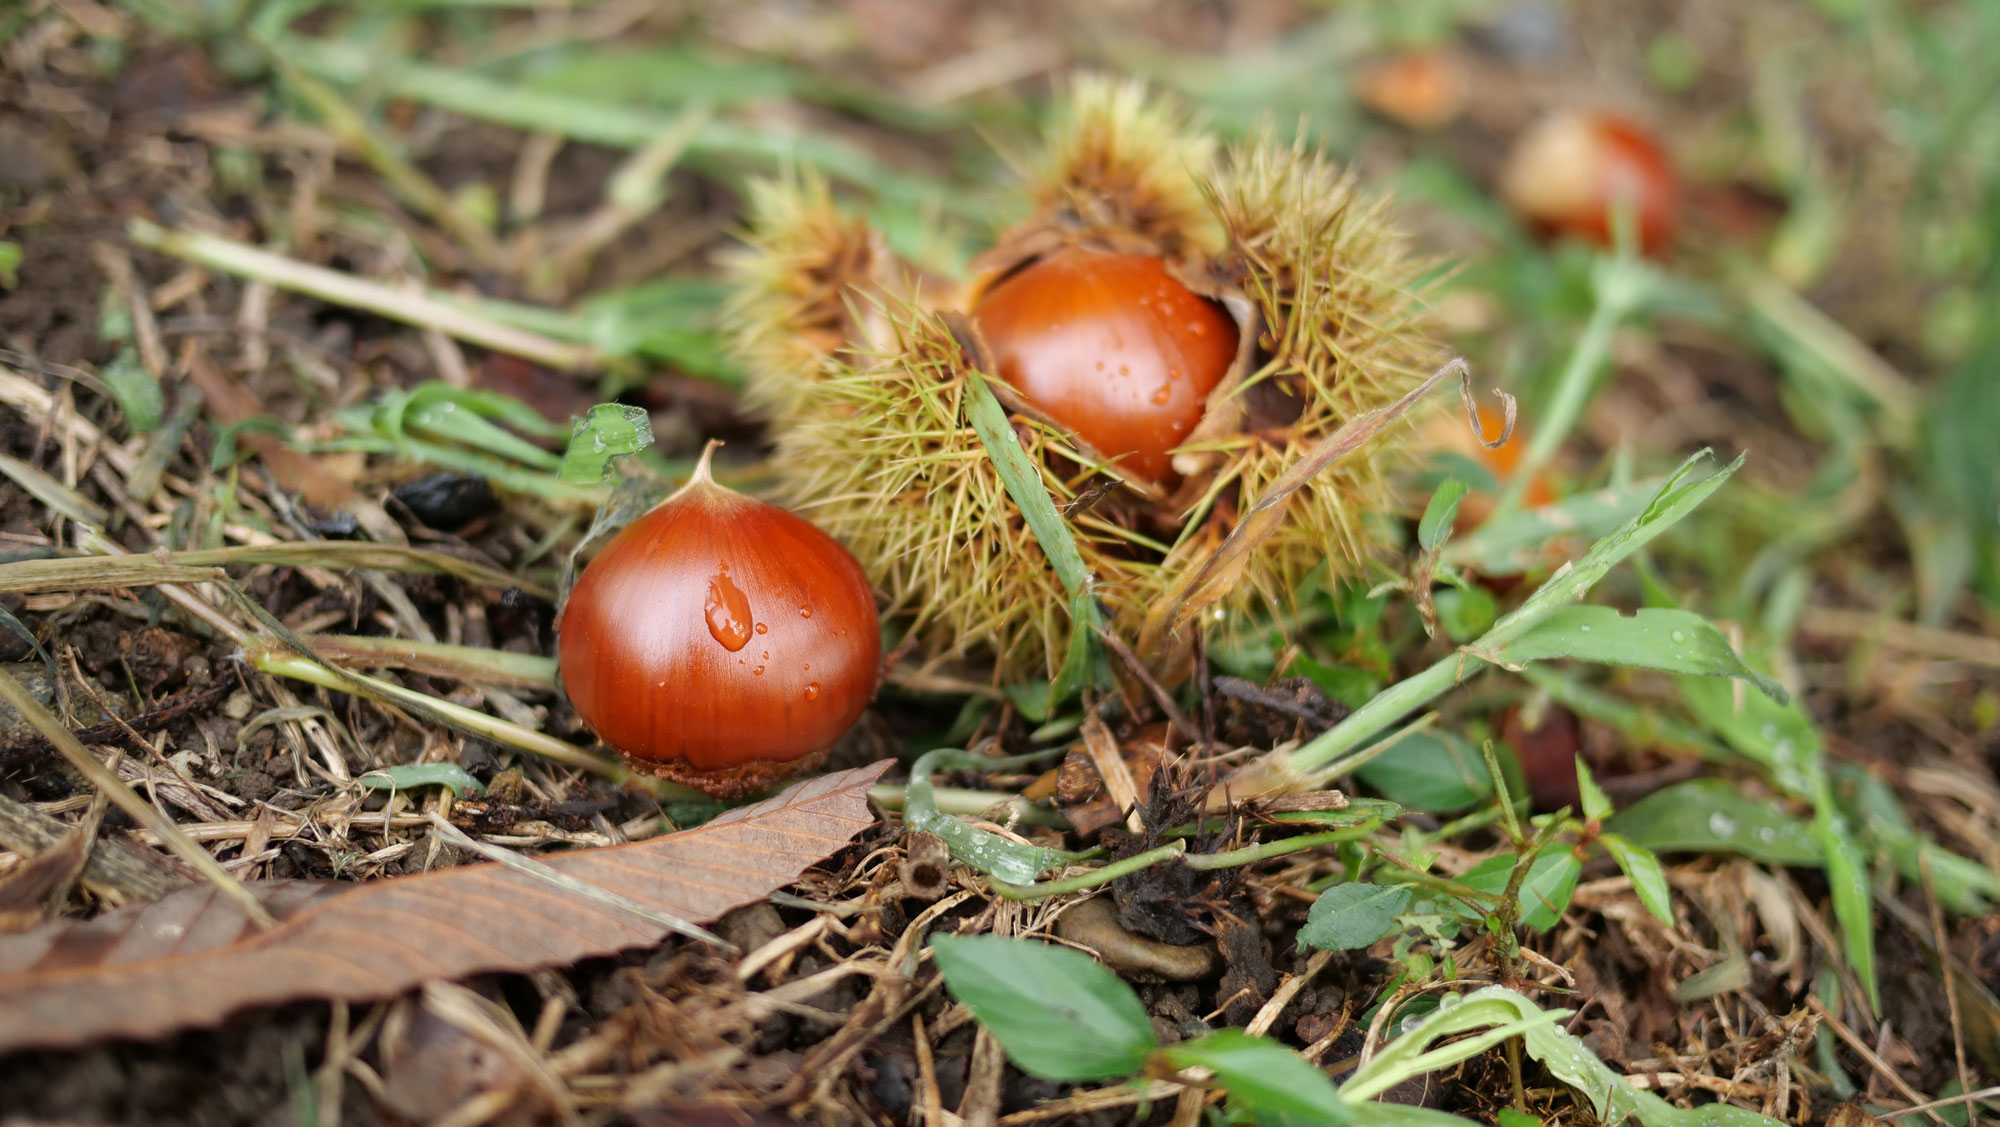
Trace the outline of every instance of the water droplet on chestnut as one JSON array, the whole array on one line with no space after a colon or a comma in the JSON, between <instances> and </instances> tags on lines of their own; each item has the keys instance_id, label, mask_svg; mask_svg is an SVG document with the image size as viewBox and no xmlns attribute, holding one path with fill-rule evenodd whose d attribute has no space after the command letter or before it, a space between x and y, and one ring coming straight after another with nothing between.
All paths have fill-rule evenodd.
<instances>
[{"instance_id":1,"label":"water droplet on chestnut","mask_svg":"<svg viewBox=\"0 0 2000 1127\"><path fill-rule=\"evenodd\" d=\"M704 615L709 633L716 641L732 652L742 649L750 635L749 623L751 616L747 595L730 580L726 567L710 580L704 607Z\"/></svg>"}]
</instances>

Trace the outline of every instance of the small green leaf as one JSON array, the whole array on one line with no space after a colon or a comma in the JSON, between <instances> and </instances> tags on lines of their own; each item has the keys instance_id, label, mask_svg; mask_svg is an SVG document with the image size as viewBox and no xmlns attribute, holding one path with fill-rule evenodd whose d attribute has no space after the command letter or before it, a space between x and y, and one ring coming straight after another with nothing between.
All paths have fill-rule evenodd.
<instances>
[{"instance_id":1,"label":"small green leaf","mask_svg":"<svg viewBox=\"0 0 2000 1127\"><path fill-rule=\"evenodd\" d=\"M1301 654L1293 662L1292 669L1308 678L1332 699L1352 708L1358 708L1381 690L1383 678L1380 674L1351 665L1325 665Z\"/></svg>"},{"instance_id":2,"label":"small green leaf","mask_svg":"<svg viewBox=\"0 0 2000 1127\"><path fill-rule=\"evenodd\" d=\"M1608 820L1604 827L1636 844L1662 853L1694 853L1715 851L1736 853L1766 864L1817 867L1821 864L1820 851L1807 825L1774 801L1752 799L1724 780L1700 779L1671 785L1644 798Z\"/></svg>"},{"instance_id":3,"label":"small green leaf","mask_svg":"<svg viewBox=\"0 0 2000 1127\"><path fill-rule=\"evenodd\" d=\"M1457 477L1449 477L1440 483L1432 495L1419 524L1418 537L1420 547L1427 551L1439 548L1451 534L1460 503L1468 491L1467 481Z\"/></svg>"},{"instance_id":4,"label":"small green leaf","mask_svg":"<svg viewBox=\"0 0 2000 1127\"><path fill-rule=\"evenodd\" d=\"M1498 657L1503 664L1518 665L1549 659L1574 659L1702 676L1733 677L1748 681L1780 704L1788 698L1782 687L1747 666L1718 629L1700 616L1681 610L1645 608L1628 615L1608 606L1577 606L1557 610L1531 630L1502 649Z\"/></svg>"},{"instance_id":5,"label":"small green leaf","mask_svg":"<svg viewBox=\"0 0 2000 1127\"><path fill-rule=\"evenodd\" d=\"M23 258L23 250L19 243L8 241L0 241L0 289L12 290L18 286L18 268Z\"/></svg>"},{"instance_id":6,"label":"small green leaf","mask_svg":"<svg viewBox=\"0 0 2000 1127\"><path fill-rule=\"evenodd\" d=\"M420 764L401 764L374 770L360 776L358 780L364 788L380 790L405 790L416 787L432 785L444 786L456 795L481 793L483 788L479 781L458 765L447 763L424 763Z\"/></svg>"},{"instance_id":7,"label":"small green leaf","mask_svg":"<svg viewBox=\"0 0 2000 1127\"><path fill-rule=\"evenodd\" d=\"M1008 682L1004 687L1004 691L1017 710L1024 718L1037 724L1045 722L1049 717L1053 705L1052 684L1048 679L1035 678Z\"/></svg>"},{"instance_id":8,"label":"small green leaf","mask_svg":"<svg viewBox=\"0 0 2000 1127\"><path fill-rule=\"evenodd\" d=\"M1579 756L1576 760L1576 770L1582 811L1587 820L1601 822L1613 815L1613 808L1610 799L1596 782L1587 764Z\"/></svg>"},{"instance_id":9,"label":"small green leaf","mask_svg":"<svg viewBox=\"0 0 2000 1127\"><path fill-rule=\"evenodd\" d=\"M393 419L384 419L392 436L411 433L484 451L502 459L543 470L555 470L560 463L557 456L491 420L495 419L525 433L558 438L564 431L521 402L500 393L433 382L414 388L405 396L385 402L386 410L396 412Z\"/></svg>"},{"instance_id":10,"label":"small green leaf","mask_svg":"<svg viewBox=\"0 0 2000 1127\"><path fill-rule=\"evenodd\" d=\"M1644 907L1662 922L1670 926L1674 924L1670 901L1670 889L1660 862L1654 853L1618 834L1604 833L1597 839L1633 883L1633 889Z\"/></svg>"},{"instance_id":11,"label":"small green leaf","mask_svg":"<svg viewBox=\"0 0 2000 1127\"><path fill-rule=\"evenodd\" d=\"M585 416L574 421L569 445L563 457L558 475L562 481L583 485L599 484L609 476L611 459L633 454L649 446L653 440L649 418L644 408L617 404L597 404Z\"/></svg>"},{"instance_id":12,"label":"small green leaf","mask_svg":"<svg viewBox=\"0 0 2000 1127\"><path fill-rule=\"evenodd\" d=\"M1390 754L1376 758L1355 771L1362 783L1404 807L1431 813L1446 814L1469 808L1493 794L1493 783L1480 754L1454 735L1447 733L1416 732L1403 737Z\"/></svg>"},{"instance_id":13,"label":"small green leaf","mask_svg":"<svg viewBox=\"0 0 2000 1127\"><path fill-rule=\"evenodd\" d=\"M1714 460L1706 449L1686 459L1637 516L1596 541L1581 556L1537 589L1506 621L1534 621L1538 615L1552 615L1551 607L1566 609L1580 600L1609 570L1679 522L1728 481L1744 462L1743 455L1703 477L1695 478L1696 472ZM1517 637L1506 640L1508 647L1521 640Z\"/></svg>"},{"instance_id":14,"label":"small green leaf","mask_svg":"<svg viewBox=\"0 0 2000 1127\"><path fill-rule=\"evenodd\" d=\"M1512 1108L1501 1108L1496 1112L1495 1127L1544 1127L1544 1122L1540 1117Z\"/></svg>"},{"instance_id":15,"label":"small green leaf","mask_svg":"<svg viewBox=\"0 0 2000 1127\"><path fill-rule=\"evenodd\" d=\"M1568 845L1556 844L1545 847L1535 858L1520 888L1518 914L1519 922L1534 931L1545 931L1554 926L1566 909L1581 870L1581 863ZM1473 890L1499 896L1506 892L1517 855L1509 853L1488 858L1460 875L1457 882ZM1474 909L1472 916L1477 919L1483 914Z\"/></svg>"},{"instance_id":16,"label":"small green leaf","mask_svg":"<svg viewBox=\"0 0 2000 1127\"><path fill-rule=\"evenodd\" d=\"M1069 605L1072 627L1069 645L1064 662L1049 688L1050 708L1066 701L1087 686L1110 684L1111 675L1097 629L1106 625L1103 613L1090 590L1079 590L1070 597Z\"/></svg>"},{"instance_id":17,"label":"small green leaf","mask_svg":"<svg viewBox=\"0 0 2000 1127\"><path fill-rule=\"evenodd\" d=\"M254 416L223 427L217 433L210 463L210 471L220 473L239 460L239 435L246 432L271 434L283 438L290 434L290 427L281 420L265 416Z\"/></svg>"},{"instance_id":18,"label":"small green leaf","mask_svg":"<svg viewBox=\"0 0 2000 1127\"><path fill-rule=\"evenodd\" d=\"M118 404L134 434L148 434L159 427L164 412L164 395L161 386L141 364L134 350L125 347L99 371L99 375Z\"/></svg>"},{"instance_id":19,"label":"small green leaf","mask_svg":"<svg viewBox=\"0 0 2000 1127\"><path fill-rule=\"evenodd\" d=\"M1352 1122L1347 1105L1325 1073L1283 1045L1227 1027L1195 1039L1164 1048L1163 1056L1177 1068L1201 1067L1210 1070L1229 1093L1232 1101L1257 1112L1299 1117L1311 1123L1340 1125Z\"/></svg>"},{"instance_id":20,"label":"small green leaf","mask_svg":"<svg viewBox=\"0 0 2000 1127\"><path fill-rule=\"evenodd\" d=\"M1409 907L1411 892L1407 887L1389 887L1360 882L1350 882L1327 889L1310 907L1308 922L1297 935L1301 950L1308 946L1330 950L1347 950L1363 948L1398 930L1396 918Z\"/></svg>"},{"instance_id":21,"label":"small green leaf","mask_svg":"<svg viewBox=\"0 0 2000 1127\"><path fill-rule=\"evenodd\" d=\"M1028 1074L1055 1081L1106 1080L1137 1074L1158 1042L1152 1024L1136 994L1112 972L1078 951L1022 940L981 935L933 937L929 946L950 992L994 1035L1014 1063Z\"/></svg>"},{"instance_id":22,"label":"small green leaf","mask_svg":"<svg viewBox=\"0 0 2000 1127\"><path fill-rule=\"evenodd\" d=\"M1482 586L1448 587L1436 592L1434 599L1440 623L1448 637L1459 643L1467 642L1483 634L1493 626L1498 616L1498 604L1492 594Z\"/></svg>"}]
</instances>

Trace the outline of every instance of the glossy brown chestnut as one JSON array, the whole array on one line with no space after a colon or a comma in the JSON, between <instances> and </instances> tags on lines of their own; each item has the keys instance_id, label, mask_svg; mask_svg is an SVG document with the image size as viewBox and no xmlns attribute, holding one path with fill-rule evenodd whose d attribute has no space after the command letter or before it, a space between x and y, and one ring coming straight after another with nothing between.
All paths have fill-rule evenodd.
<instances>
[{"instance_id":1,"label":"glossy brown chestnut","mask_svg":"<svg viewBox=\"0 0 2000 1127\"><path fill-rule=\"evenodd\" d=\"M1612 218L1615 201L1629 200L1636 219L1640 250L1656 254L1671 242L1676 223L1680 191L1669 158L1649 132L1633 122L1603 112L1562 112L1538 123L1517 142L1499 181L1504 199L1527 219L1546 232L1573 236L1607 247L1613 244Z\"/></svg>"},{"instance_id":2,"label":"glossy brown chestnut","mask_svg":"<svg viewBox=\"0 0 2000 1127\"><path fill-rule=\"evenodd\" d=\"M579 714L636 769L685 783L720 797L742 797L814 764L855 721L876 690L881 655L878 613L870 587L856 560L830 536L792 514L714 484L706 454L689 485L620 531L584 569L559 620L558 660L563 685Z\"/></svg>"},{"instance_id":3,"label":"glossy brown chestnut","mask_svg":"<svg viewBox=\"0 0 2000 1127\"><path fill-rule=\"evenodd\" d=\"M1070 247L1043 257L1002 280L979 300L973 313L994 355L999 375L1029 402L1133 477L1163 485L1173 480L1169 453L1186 439L1203 417L1208 396L1227 371L1237 351L1237 327L1220 306L1199 296L1169 275L1158 257Z\"/></svg>"}]
</instances>

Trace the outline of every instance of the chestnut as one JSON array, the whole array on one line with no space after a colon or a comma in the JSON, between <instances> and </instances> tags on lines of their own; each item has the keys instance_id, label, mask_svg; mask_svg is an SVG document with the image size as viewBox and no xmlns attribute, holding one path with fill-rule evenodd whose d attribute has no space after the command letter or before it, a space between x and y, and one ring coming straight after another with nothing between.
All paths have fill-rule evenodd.
<instances>
[{"instance_id":1,"label":"chestnut","mask_svg":"<svg viewBox=\"0 0 2000 1127\"><path fill-rule=\"evenodd\" d=\"M1643 126L1609 113L1568 111L1547 117L1518 139L1500 178L1501 194L1510 206L1545 233L1573 236L1608 248L1613 242L1613 210L1618 200L1630 201L1641 251L1656 255L1670 243L1675 229L1679 189L1670 161L1661 146Z\"/></svg>"},{"instance_id":2,"label":"chestnut","mask_svg":"<svg viewBox=\"0 0 2000 1127\"><path fill-rule=\"evenodd\" d=\"M558 666L564 688L580 716L635 769L671 779L727 799L750 794L815 764L858 717L877 687L882 652L874 593L857 561L836 540L795 515L714 483L709 467L713 443L685 487L622 529L582 571L558 619Z\"/></svg>"},{"instance_id":3,"label":"chestnut","mask_svg":"<svg viewBox=\"0 0 2000 1127\"><path fill-rule=\"evenodd\" d=\"M1170 275L1159 257L1069 246L1039 259L1000 280L978 300L972 313L992 352L998 375L1027 401L1129 475L1154 484L1171 483L1170 454L1201 422L1209 395L1229 369L1237 351L1238 327L1218 304L1199 296Z\"/></svg>"}]
</instances>

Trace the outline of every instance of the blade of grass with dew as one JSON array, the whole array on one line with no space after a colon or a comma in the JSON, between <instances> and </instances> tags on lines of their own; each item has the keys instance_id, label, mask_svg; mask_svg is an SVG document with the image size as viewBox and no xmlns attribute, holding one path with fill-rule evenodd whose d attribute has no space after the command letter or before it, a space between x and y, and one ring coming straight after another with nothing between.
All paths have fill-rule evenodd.
<instances>
[{"instance_id":1,"label":"blade of grass with dew","mask_svg":"<svg viewBox=\"0 0 2000 1127\"><path fill-rule=\"evenodd\" d=\"M1442 549L1441 559L1446 565L1467 568L1484 575L1503 576L1531 570L1545 561L1545 551L1552 541L1566 537L1593 539L1611 531L1641 512L1663 483L1658 478L1647 481L1574 494L1547 505L1492 516L1469 533L1454 536Z\"/></svg>"},{"instance_id":2,"label":"blade of grass with dew","mask_svg":"<svg viewBox=\"0 0 2000 1127\"><path fill-rule=\"evenodd\" d=\"M1732 852L1769 865L1819 867L1823 859L1808 823L1791 815L1779 801L1757 799L1741 793L1731 782L1718 779L1697 779L1671 785L1641 799L1605 821L1604 828L1657 852L1676 853Z\"/></svg>"},{"instance_id":3,"label":"blade of grass with dew","mask_svg":"<svg viewBox=\"0 0 2000 1127\"><path fill-rule=\"evenodd\" d=\"M1817 726L1796 702L1782 704L1760 695L1744 695L1740 702L1723 681L1683 677L1679 679L1682 694L1698 717L1738 753L1764 767L1781 791L1809 801L1813 807L1812 831L1820 849L1846 959L1865 987L1872 1005L1880 1006L1874 952L1872 891L1864 853L1835 797Z\"/></svg>"},{"instance_id":4,"label":"blade of grass with dew","mask_svg":"<svg viewBox=\"0 0 2000 1127\"><path fill-rule=\"evenodd\" d=\"M1650 669L1679 674L1740 679L1746 681L1780 704L1789 698L1782 686L1747 666L1720 630L1699 615L1678 609L1642 608L1628 615L1610 606L1572 606L1557 611L1498 652L1500 663L1510 667L1559 658Z\"/></svg>"},{"instance_id":5,"label":"blade of grass with dew","mask_svg":"<svg viewBox=\"0 0 2000 1127\"><path fill-rule=\"evenodd\" d=\"M1018 765L1044 756L1038 755L1003 758L977 756L958 749L937 749L920 756L912 765L905 793L904 818L907 829L932 833L945 841L954 857L990 877L1013 885L1026 885L1050 869L1077 859L1078 855L1059 850L1021 844L975 828L939 810L930 775L942 769L965 768L988 770Z\"/></svg>"},{"instance_id":6,"label":"blade of grass with dew","mask_svg":"<svg viewBox=\"0 0 2000 1127\"><path fill-rule=\"evenodd\" d=\"M1611 534L1597 541L1580 559L1560 570L1478 640L1421 672L1385 689L1328 731L1293 752L1264 756L1236 776L1251 793L1302 786L1343 771L1342 759L1364 748L1391 726L1490 663L1490 659L1564 607L1577 602L1610 569L1685 517L1718 489L1742 466L1742 457L1703 478L1688 480L1712 456L1706 450L1689 458L1662 486L1645 509Z\"/></svg>"},{"instance_id":7,"label":"blade of grass with dew","mask_svg":"<svg viewBox=\"0 0 2000 1127\"><path fill-rule=\"evenodd\" d=\"M1072 641L1062 669L1051 684L1051 706L1061 703L1065 694L1091 684L1102 684L1098 674L1108 674L1095 631L1109 627L1089 589L1090 578L1069 528L1043 484L1039 469L1021 446L1004 409L980 373L967 373L965 388L968 415L1008 493L1025 519L1070 599Z\"/></svg>"}]
</instances>

